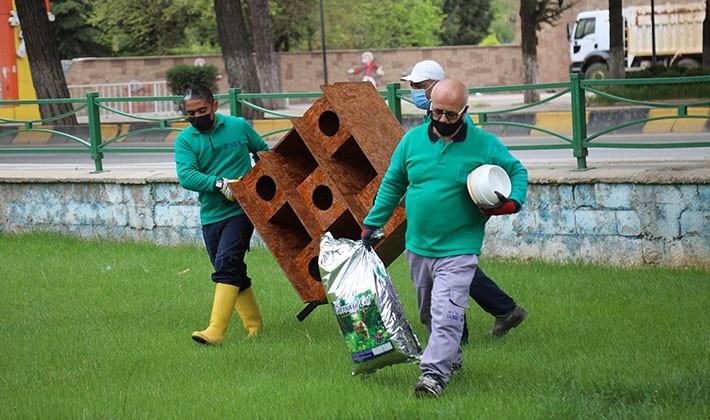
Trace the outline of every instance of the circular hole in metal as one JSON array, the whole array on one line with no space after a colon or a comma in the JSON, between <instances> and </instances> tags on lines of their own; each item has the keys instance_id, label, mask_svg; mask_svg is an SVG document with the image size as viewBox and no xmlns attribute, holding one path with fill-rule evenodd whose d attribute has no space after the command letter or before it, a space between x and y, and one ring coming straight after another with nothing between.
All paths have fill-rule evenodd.
<instances>
[{"instance_id":1,"label":"circular hole in metal","mask_svg":"<svg viewBox=\"0 0 710 420\"><path fill-rule=\"evenodd\" d=\"M274 198L276 191L276 185L274 181L271 177L266 176L262 176L257 180L256 185L256 192L263 200L268 201L272 200Z\"/></svg>"},{"instance_id":2,"label":"circular hole in metal","mask_svg":"<svg viewBox=\"0 0 710 420\"><path fill-rule=\"evenodd\" d=\"M327 186L320 185L314 189L312 195L312 200L315 206L319 209L324 211L330 209L333 203L333 196L332 191Z\"/></svg>"},{"instance_id":3,"label":"circular hole in metal","mask_svg":"<svg viewBox=\"0 0 710 420\"><path fill-rule=\"evenodd\" d=\"M338 115L331 111L324 111L320 116L318 122L319 129L326 135L330 137L334 135L338 132L339 128L339 120Z\"/></svg>"},{"instance_id":4,"label":"circular hole in metal","mask_svg":"<svg viewBox=\"0 0 710 420\"><path fill-rule=\"evenodd\" d=\"M320 273L318 262L318 256L314 256L309 262L308 267L308 271L310 275L314 280L318 282L322 282L322 279Z\"/></svg>"}]
</instances>

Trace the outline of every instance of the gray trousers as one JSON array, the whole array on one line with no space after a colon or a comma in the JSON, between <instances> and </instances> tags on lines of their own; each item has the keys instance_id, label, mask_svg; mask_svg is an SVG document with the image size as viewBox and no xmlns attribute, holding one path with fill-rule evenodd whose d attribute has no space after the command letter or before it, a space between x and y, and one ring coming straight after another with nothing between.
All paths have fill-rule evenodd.
<instances>
[{"instance_id":1,"label":"gray trousers","mask_svg":"<svg viewBox=\"0 0 710 420\"><path fill-rule=\"evenodd\" d=\"M469 305L469 289L477 267L478 255L463 255L441 258L433 258L425 257L406 251L406 255L409 265L411 278L416 289L420 321L425 324L429 333L429 338L420 363L421 374L438 379L442 384L447 385L453 362L461 362L462 349L460 344L464 326L465 312Z\"/></svg>"}]
</instances>

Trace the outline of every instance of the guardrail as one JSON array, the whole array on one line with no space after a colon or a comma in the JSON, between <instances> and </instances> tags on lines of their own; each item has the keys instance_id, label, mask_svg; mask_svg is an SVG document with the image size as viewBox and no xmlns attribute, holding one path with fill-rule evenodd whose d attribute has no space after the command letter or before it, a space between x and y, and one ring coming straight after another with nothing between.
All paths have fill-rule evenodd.
<instances>
[{"instance_id":1,"label":"guardrail","mask_svg":"<svg viewBox=\"0 0 710 420\"><path fill-rule=\"evenodd\" d=\"M540 132L557 141L544 143L508 146L512 150L538 150L569 149L576 160L578 170L587 169L586 159L590 148L667 148L710 147L710 141L659 143L602 142L603 136L627 127L652 121L672 119L701 119L710 120L710 101L672 103L637 101L608 94L599 87L613 85L644 85L710 83L710 76L653 79L585 80L578 74L571 74L569 82L523 85L486 87L470 89L470 93L506 93L530 90L555 91L554 95L528 104L502 109L483 111L469 111L480 127L511 126ZM0 148L0 153L65 153L88 152L94 161L96 172L103 171L103 158L105 153L164 153L173 151L172 145L163 147L131 147L122 142L126 137L158 132L180 131L184 126L185 117L180 115L159 116L121 111L120 103L155 103L168 102L172 104L182 100L180 96L156 96L100 97L98 92L87 92L85 98L0 101L0 106L35 105L46 103L72 103L74 110L66 114L38 120L13 120L0 117L0 138L24 132L42 133L63 136L71 142L63 146L30 147L17 147L11 144ZM648 108L661 108L673 110L667 114L629 120L596 132L590 135L587 131L587 109L588 95L596 95L620 102ZM518 121L506 120L500 117L537 107L569 93L572 124L571 135ZM259 107L255 102L261 99L314 100L321 96L321 92L287 93L242 93L240 89L231 88L228 93L214 95L220 102L220 107L227 107L231 115L242 116L245 108L255 109L273 118L285 119L299 116ZM109 115L134 121L148 122L156 126L118 134L107 139L102 138L102 124L107 124ZM411 102L409 89L401 89L399 83L390 83L385 91L380 92L396 118L402 123L402 102ZM89 138L82 138L48 125L73 113L87 116ZM281 129L259 134L265 137L282 133L289 129ZM689 109L705 109L705 113L691 113Z\"/></svg>"}]
</instances>

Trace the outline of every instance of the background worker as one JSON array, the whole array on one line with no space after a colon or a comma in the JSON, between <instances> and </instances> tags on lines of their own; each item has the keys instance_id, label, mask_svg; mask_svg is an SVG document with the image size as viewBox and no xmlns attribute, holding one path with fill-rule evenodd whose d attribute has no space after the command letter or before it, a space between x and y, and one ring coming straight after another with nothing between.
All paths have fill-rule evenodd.
<instances>
[{"instance_id":1,"label":"background worker","mask_svg":"<svg viewBox=\"0 0 710 420\"><path fill-rule=\"evenodd\" d=\"M240 317L250 337L257 335L262 328L263 322L244 259L249 247L254 228L241 206L237 203L229 186L229 181L244 176L252 167L252 158L258 162L257 152L270 149L263 139L245 119L217 113L218 104L209 88L201 85L195 85L186 90L183 99L186 113L191 125L180 132L175 141L175 163L179 182L182 187L197 192L200 205L200 219L205 246L214 270L211 277L215 285L214 300L209 325L205 330L192 332L193 340L205 344L219 344L223 339L234 308Z\"/></svg>"},{"instance_id":2,"label":"background worker","mask_svg":"<svg viewBox=\"0 0 710 420\"><path fill-rule=\"evenodd\" d=\"M519 325L527 315L527 311L522 307L517 305L513 298L506 293L490 278L479 267L476 269L469 293L472 299L485 311L495 317L495 322L489 333L498 338L505 336L509 330ZM431 60L424 60L415 64L410 74L399 80L408 82L412 91L412 100L416 107L423 110L429 110L431 105L431 93L435 85L441 80L445 79L445 71L438 62ZM468 329L467 322L465 322L462 340L464 344L468 341ZM468 124L475 125L469 114L465 112L464 121ZM424 118L424 123L429 123L431 119L431 113L427 113Z\"/></svg>"}]
</instances>

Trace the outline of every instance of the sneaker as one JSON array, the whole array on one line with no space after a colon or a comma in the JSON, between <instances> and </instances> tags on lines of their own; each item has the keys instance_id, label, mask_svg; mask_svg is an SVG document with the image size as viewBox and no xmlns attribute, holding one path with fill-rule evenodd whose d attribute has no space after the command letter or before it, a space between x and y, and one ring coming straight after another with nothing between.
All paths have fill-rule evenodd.
<instances>
[{"instance_id":1,"label":"sneaker","mask_svg":"<svg viewBox=\"0 0 710 420\"><path fill-rule=\"evenodd\" d=\"M413 392L416 397L433 397L435 398L441 396L443 393L443 387L439 381L431 377L427 376L421 376L418 382L414 385Z\"/></svg>"},{"instance_id":2,"label":"sneaker","mask_svg":"<svg viewBox=\"0 0 710 420\"><path fill-rule=\"evenodd\" d=\"M497 316L493 327L489 333L494 336L500 338L506 335L510 329L518 326L527 316L527 312L524 308L517 306L511 311L507 315Z\"/></svg>"}]
</instances>

